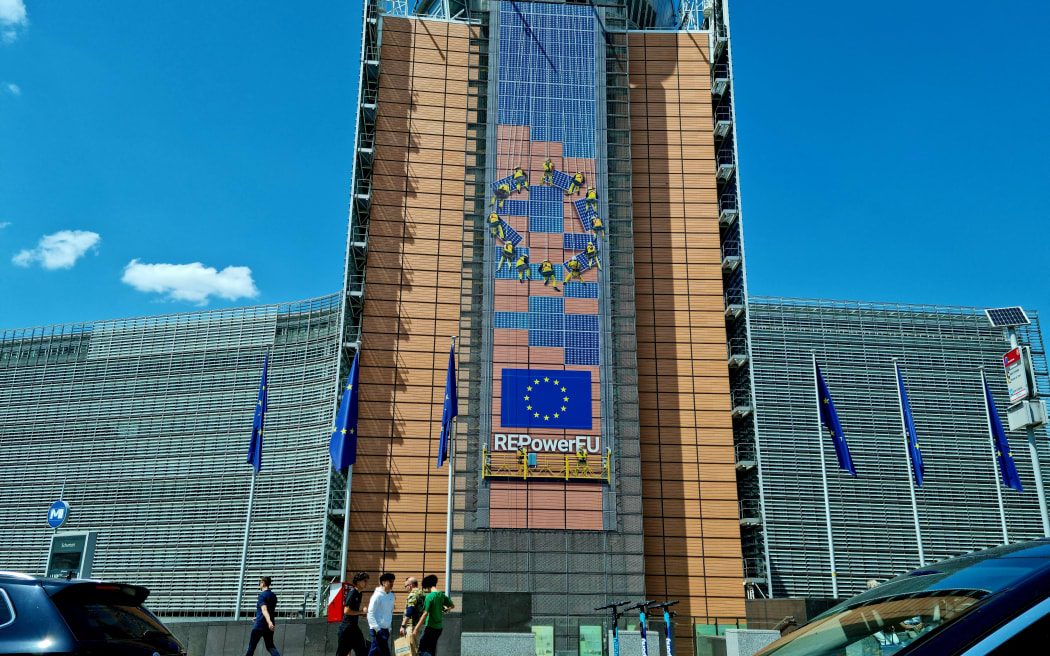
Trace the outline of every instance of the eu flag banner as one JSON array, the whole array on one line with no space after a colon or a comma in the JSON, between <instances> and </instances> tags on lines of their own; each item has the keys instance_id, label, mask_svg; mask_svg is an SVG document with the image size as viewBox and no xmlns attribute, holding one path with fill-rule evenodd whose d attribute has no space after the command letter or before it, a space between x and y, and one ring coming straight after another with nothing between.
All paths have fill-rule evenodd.
<instances>
[{"instance_id":1,"label":"eu flag banner","mask_svg":"<svg viewBox=\"0 0 1050 656\"><path fill-rule=\"evenodd\" d=\"M454 345L450 350L443 409L442 424L437 463L439 469L448 457L453 418L458 415L458 404L456 387L454 357Z\"/></svg>"},{"instance_id":2,"label":"eu flag banner","mask_svg":"<svg viewBox=\"0 0 1050 656\"><path fill-rule=\"evenodd\" d=\"M916 485L921 487L924 475L924 465L922 455L917 440L917 436L912 412L899 367L897 367L897 374L901 404L901 410L905 428L909 455Z\"/></svg>"},{"instance_id":3,"label":"eu flag banner","mask_svg":"<svg viewBox=\"0 0 1050 656\"><path fill-rule=\"evenodd\" d=\"M988 421L995 445L996 456L1003 484L1007 487L1023 492L1023 487L1018 475L1012 453L999 416L987 381L982 371L982 376L988 412Z\"/></svg>"},{"instance_id":4,"label":"eu flag banner","mask_svg":"<svg viewBox=\"0 0 1050 656\"><path fill-rule=\"evenodd\" d=\"M591 430L593 425L592 410L591 375L589 371L548 370L542 369L502 369L501 384L501 425L506 428L542 428Z\"/></svg>"},{"instance_id":5,"label":"eu flag banner","mask_svg":"<svg viewBox=\"0 0 1050 656\"><path fill-rule=\"evenodd\" d=\"M347 382L345 387L337 414L329 446L330 457L334 468L340 472L356 462L358 410L358 375L360 350L355 356Z\"/></svg>"},{"instance_id":6,"label":"eu flag banner","mask_svg":"<svg viewBox=\"0 0 1050 656\"><path fill-rule=\"evenodd\" d=\"M820 371L819 366L815 365L818 385L819 407L822 422L828 429L831 435L840 468L847 471L856 478L857 473L848 448L838 415L828 389Z\"/></svg>"},{"instance_id":7,"label":"eu flag banner","mask_svg":"<svg viewBox=\"0 0 1050 656\"><path fill-rule=\"evenodd\" d=\"M268 360L269 352L264 359L264 365L255 408L252 432L246 462L252 465L256 473L261 472L262 450L262 438L265 414L268 406L267 397L267 380Z\"/></svg>"}]
</instances>

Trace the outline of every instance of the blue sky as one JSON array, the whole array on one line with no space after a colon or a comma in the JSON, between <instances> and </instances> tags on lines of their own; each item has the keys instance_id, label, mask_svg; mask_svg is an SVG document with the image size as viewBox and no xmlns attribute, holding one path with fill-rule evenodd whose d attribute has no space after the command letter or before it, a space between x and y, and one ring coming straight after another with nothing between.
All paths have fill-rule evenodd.
<instances>
[{"instance_id":1,"label":"blue sky","mask_svg":"<svg viewBox=\"0 0 1050 656\"><path fill-rule=\"evenodd\" d=\"M0 327L15 327L293 300L337 291L342 276L359 42L360 4L344 2L72 2L0 0L0 226ZM1050 311L1047 210L1050 184L1050 102L1043 33L1050 11L1043 2L927 3L877 14L873 5L825 1L789 4L737 0L732 6L745 225L750 291L756 294L975 305L1017 304ZM1020 250L1030 249L1027 266L1020 265Z\"/></svg>"}]
</instances>

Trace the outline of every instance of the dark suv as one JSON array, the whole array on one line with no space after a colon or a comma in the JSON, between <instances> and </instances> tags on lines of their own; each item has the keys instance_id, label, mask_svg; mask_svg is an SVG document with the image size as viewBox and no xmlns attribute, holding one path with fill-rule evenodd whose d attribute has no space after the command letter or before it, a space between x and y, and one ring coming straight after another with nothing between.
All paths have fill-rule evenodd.
<instances>
[{"instance_id":1,"label":"dark suv","mask_svg":"<svg viewBox=\"0 0 1050 656\"><path fill-rule=\"evenodd\" d=\"M0 572L0 654L74 654L88 656L186 656L182 646L155 616L141 605L150 592L145 587L88 580L64 580L44 579L12 572Z\"/></svg>"}]
</instances>

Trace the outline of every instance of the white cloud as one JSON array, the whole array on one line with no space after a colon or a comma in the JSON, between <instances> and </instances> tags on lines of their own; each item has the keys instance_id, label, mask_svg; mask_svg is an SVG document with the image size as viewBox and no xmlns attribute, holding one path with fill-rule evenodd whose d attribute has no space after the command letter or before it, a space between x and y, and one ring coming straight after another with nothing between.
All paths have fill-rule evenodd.
<instances>
[{"instance_id":1,"label":"white cloud","mask_svg":"<svg viewBox=\"0 0 1050 656\"><path fill-rule=\"evenodd\" d=\"M166 294L169 299L206 305L212 295L231 300L246 297L254 297L260 294L252 279L250 267L228 266L221 271L198 262L187 264L144 264L134 258L125 268L122 281L140 291Z\"/></svg>"},{"instance_id":2,"label":"white cloud","mask_svg":"<svg viewBox=\"0 0 1050 656\"><path fill-rule=\"evenodd\" d=\"M37 261L45 269L51 270L72 268L78 259L90 250L97 250L97 246L100 240L100 235L94 232L77 230L63 230L41 238L36 248L23 250L16 254L12 259L13 263L26 268Z\"/></svg>"},{"instance_id":3,"label":"white cloud","mask_svg":"<svg viewBox=\"0 0 1050 656\"><path fill-rule=\"evenodd\" d=\"M18 39L20 29L28 25L26 8L23 0L0 0L0 41L7 43L11 43Z\"/></svg>"},{"instance_id":4,"label":"white cloud","mask_svg":"<svg viewBox=\"0 0 1050 656\"><path fill-rule=\"evenodd\" d=\"M0 223L0 229L3 229L11 225L11 222L7 221L3 221L1 222Z\"/></svg>"},{"instance_id":5,"label":"white cloud","mask_svg":"<svg viewBox=\"0 0 1050 656\"><path fill-rule=\"evenodd\" d=\"M21 96L22 92L21 88L17 84L11 83L6 83L5 86L6 90L11 94L17 96Z\"/></svg>"}]
</instances>

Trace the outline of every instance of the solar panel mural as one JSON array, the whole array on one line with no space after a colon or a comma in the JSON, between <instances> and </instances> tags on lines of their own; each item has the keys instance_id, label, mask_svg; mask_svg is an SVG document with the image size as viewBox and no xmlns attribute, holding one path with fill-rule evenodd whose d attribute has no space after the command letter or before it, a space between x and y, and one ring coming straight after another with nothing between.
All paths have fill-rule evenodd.
<instances>
[{"instance_id":1,"label":"solar panel mural","mask_svg":"<svg viewBox=\"0 0 1050 656\"><path fill-rule=\"evenodd\" d=\"M602 529L602 490L609 478L601 427L600 301L604 234L597 200L604 190L597 176L596 155L599 145L595 59L596 23L590 6L503 2L499 10L496 171L490 183L495 258L493 280L492 363L484 368L492 383L491 431L486 472L491 491L490 526L496 528Z\"/></svg>"}]
</instances>

